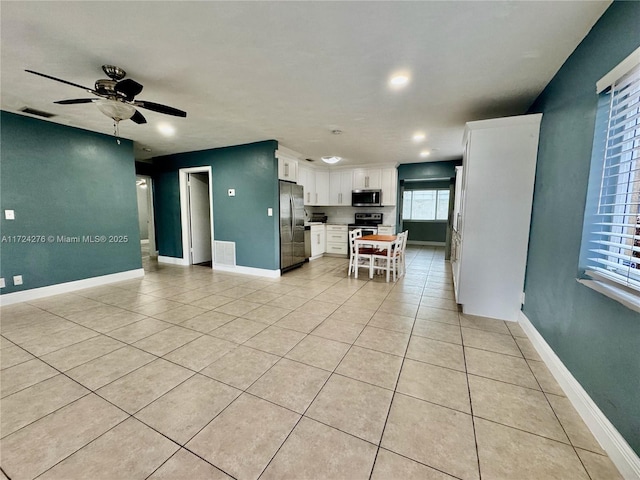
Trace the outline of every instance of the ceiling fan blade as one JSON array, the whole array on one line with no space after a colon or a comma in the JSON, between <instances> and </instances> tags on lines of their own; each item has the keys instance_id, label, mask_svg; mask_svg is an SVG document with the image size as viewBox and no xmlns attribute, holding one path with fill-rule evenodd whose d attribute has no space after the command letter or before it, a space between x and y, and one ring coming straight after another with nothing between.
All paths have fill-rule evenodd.
<instances>
[{"instance_id":1,"label":"ceiling fan blade","mask_svg":"<svg viewBox=\"0 0 640 480\"><path fill-rule=\"evenodd\" d=\"M86 90L87 91L92 93L96 93L93 89L74 83L61 79L48 75L30 70L27 69L26 72L34 74L40 76L69 85Z\"/></svg>"},{"instance_id":2,"label":"ceiling fan blade","mask_svg":"<svg viewBox=\"0 0 640 480\"><path fill-rule=\"evenodd\" d=\"M160 113L165 114L181 117L186 117L187 113L181 110L175 108L160 104L152 102L144 101L136 101L132 103L136 106L143 108Z\"/></svg>"},{"instance_id":3,"label":"ceiling fan blade","mask_svg":"<svg viewBox=\"0 0 640 480\"><path fill-rule=\"evenodd\" d=\"M138 111L136 109L136 111L132 117L131 116L131 120L137 124L143 124L147 123L147 121L145 117Z\"/></svg>"},{"instance_id":4,"label":"ceiling fan blade","mask_svg":"<svg viewBox=\"0 0 640 480\"><path fill-rule=\"evenodd\" d=\"M125 79L118 82L115 86L115 91L124 94L128 101L132 101L136 95L137 95L143 90L143 86L137 82L131 79Z\"/></svg>"},{"instance_id":5,"label":"ceiling fan blade","mask_svg":"<svg viewBox=\"0 0 640 480\"><path fill-rule=\"evenodd\" d=\"M98 99L86 98L82 98L84 99L70 99L66 100L56 101L53 103L64 105L78 104L91 103Z\"/></svg>"}]
</instances>

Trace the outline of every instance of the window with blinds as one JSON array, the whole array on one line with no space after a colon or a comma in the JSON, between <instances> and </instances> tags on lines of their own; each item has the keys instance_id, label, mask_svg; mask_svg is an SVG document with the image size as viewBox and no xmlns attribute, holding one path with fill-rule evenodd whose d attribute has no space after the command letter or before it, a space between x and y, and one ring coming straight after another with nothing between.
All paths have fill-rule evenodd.
<instances>
[{"instance_id":1,"label":"window with blinds","mask_svg":"<svg viewBox=\"0 0 640 480\"><path fill-rule=\"evenodd\" d=\"M597 278L602 277L623 285L634 290L640 291L640 94L640 65L637 65L627 73L618 79L605 91L601 94L608 104L606 122L599 122L606 131L596 133L596 138L601 137L604 142L603 155L601 159L601 176L597 207L590 225L585 225L591 231L585 232L588 245L588 256L586 264L586 273Z\"/></svg>"}]
</instances>

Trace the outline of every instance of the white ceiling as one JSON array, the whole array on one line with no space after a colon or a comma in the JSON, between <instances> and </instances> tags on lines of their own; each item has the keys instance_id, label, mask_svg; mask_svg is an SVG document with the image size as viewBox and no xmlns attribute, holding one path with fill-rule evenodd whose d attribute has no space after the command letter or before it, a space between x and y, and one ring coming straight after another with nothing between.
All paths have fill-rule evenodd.
<instances>
[{"instance_id":1,"label":"white ceiling","mask_svg":"<svg viewBox=\"0 0 640 480\"><path fill-rule=\"evenodd\" d=\"M102 77L101 64L118 65L145 87L137 99L166 104L189 112L186 120L141 109L149 122L145 125L122 121L119 134L134 141L136 159L272 139L306 157L318 160L321 155L342 155L345 165L420 162L419 151L430 148L429 161L460 158L464 122L524 113L604 11L611 1L540 1L292 2L11 2L1 2L1 108L15 113L25 106L57 114L52 121L108 134L113 132L112 122L92 104L64 106L51 103L55 100L90 97L82 90L24 72L27 68L90 87ZM403 90L391 90L387 83L391 74L401 69L410 72L411 82ZM163 137L156 128L162 121L176 128L174 137ZM426 132L426 140L418 145L411 138L415 131ZM333 129L343 130L342 135L331 135Z\"/></svg>"}]
</instances>

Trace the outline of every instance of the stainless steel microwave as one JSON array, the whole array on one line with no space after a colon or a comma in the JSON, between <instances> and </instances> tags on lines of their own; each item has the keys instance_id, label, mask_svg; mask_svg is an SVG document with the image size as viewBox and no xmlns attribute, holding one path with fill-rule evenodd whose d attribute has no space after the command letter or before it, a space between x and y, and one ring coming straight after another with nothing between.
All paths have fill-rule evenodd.
<instances>
[{"instance_id":1,"label":"stainless steel microwave","mask_svg":"<svg viewBox=\"0 0 640 480\"><path fill-rule=\"evenodd\" d=\"M374 206L381 206L381 201L382 193L380 189L376 190L352 190L352 206L357 207Z\"/></svg>"}]
</instances>

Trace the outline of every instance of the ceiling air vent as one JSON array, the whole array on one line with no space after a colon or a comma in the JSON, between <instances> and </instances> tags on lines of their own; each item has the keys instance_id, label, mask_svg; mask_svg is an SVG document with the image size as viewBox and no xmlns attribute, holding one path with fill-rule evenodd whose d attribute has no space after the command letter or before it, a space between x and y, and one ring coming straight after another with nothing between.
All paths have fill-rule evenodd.
<instances>
[{"instance_id":1,"label":"ceiling air vent","mask_svg":"<svg viewBox=\"0 0 640 480\"><path fill-rule=\"evenodd\" d=\"M304 159L309 162L313 162L316 160L309 158Z\"/></svg>"},{"instance_id":2,"label":"ceiling air vent","mask_svg":"<svg viewBox=\"0 0 640 480\"><path fill-rule=\"evenodd\" d=\"M56 116L56 114L51 113L31 108L27 107L23 107L23 108L19 110L21 112L45 118L50 118Z\"/></svg>"}]
</instances>

